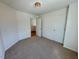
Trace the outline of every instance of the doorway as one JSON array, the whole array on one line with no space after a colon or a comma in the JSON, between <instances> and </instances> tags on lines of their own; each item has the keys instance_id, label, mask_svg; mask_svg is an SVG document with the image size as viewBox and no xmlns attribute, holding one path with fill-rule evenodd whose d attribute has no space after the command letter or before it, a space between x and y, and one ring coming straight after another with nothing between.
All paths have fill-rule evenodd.
<instances>
[{"instance_id":1,"label":"doorway","mask_svg":"<svg viewBox=\"0 0 79 59\"><path fill-rule=\"evenodd\" d=\"M36 26L32 26L31 29L32 27L31 32L31 36L36 36Z\"/></svg>"},{"instance_id":2,"label":"doorway","mask_svg":"<svg viewBox=\"0 0 79 59\"><path fill-rule=\"evenodd\" d=\"M31 18L30 23L31 21L31 37L36 36L37 36L41 37L42 35L42 21L41 17L34 17L36 18Z\"/></svg>"},{"instance_id":3,"label":"doorway","mask_svg":"<svg viewBox=\"0 0 79 59\"><path fill-rule=\"evenodd\" d=\"M31 37L36 36L36 19L31 18Z\"/></svg>"}]
</instances>

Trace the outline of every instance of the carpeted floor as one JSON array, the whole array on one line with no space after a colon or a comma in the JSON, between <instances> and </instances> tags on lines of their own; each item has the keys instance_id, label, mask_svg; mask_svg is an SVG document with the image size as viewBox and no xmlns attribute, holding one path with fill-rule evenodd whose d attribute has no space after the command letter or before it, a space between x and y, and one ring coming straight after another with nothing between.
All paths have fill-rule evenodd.
<instances>
[{"instance_id":1,"label":"carpeted floor","mask_svg":"<svg viewBox=\"0 0 79 59\"><path fill-rule=\"evenodd\" d=\"M37 37L33 37L28 39L22 40L20 41L13 46L9 49L6 51L5 59L79 59L77 57L77 53L71 51L62 47L62 45L53 41L43 38Z\"/></svg>"}]
</instances>

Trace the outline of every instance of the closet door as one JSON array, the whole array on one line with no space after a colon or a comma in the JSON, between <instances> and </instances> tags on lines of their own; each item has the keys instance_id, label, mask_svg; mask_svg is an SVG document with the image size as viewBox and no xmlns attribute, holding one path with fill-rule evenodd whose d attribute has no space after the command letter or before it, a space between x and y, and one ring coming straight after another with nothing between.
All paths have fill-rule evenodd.
<instances>
[{"instance_id":1,"label":"closet door","mask_svg":"<svg viewBox=\"0 0 79 59\"><path fill-rule=\"evenodd\" d=\"M40 37L42 36L42 21L41 17L37 17L36 20L36 35Z\"/></svg>"}]
</instances>

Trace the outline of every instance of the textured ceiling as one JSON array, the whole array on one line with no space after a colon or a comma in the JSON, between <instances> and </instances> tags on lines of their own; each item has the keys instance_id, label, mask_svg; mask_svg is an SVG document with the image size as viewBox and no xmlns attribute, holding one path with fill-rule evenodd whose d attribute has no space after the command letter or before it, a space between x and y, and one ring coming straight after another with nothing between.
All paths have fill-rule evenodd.
<instances>
[{"instance_id":1,"label":"textured ceiling","mask_svg":"<svg viewBox=\"0 0 79 59\"><path fill-rule=\"evenodd\" d=\"M2 2L10 6L11 7L21 11L26 12L33 14L42 14L52 11L66 7L67 7L68 4L72 2L76 1L78 0L0 0ZM35 9L34 4L36 1L42 2L40 3L42 4L40 8L36 8Z\"/></svg>"}]
</instances>

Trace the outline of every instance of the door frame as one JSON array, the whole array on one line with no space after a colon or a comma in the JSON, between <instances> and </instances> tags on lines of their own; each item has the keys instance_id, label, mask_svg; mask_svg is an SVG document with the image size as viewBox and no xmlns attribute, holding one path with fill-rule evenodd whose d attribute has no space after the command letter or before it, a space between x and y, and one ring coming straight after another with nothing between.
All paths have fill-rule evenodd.
<instances>
[{"instance_id":1,"label":"door frame","mask_svg":"<svg viewBox=\"0 0 79 59\"><path fill-rule=\"evenodd\" d=\"M41 33L40 37L44 36L43 35L43 31L42 33L43 27L42 29L43 25L42 18L43 17L39 16L37 17L36 18L36 23L37 25L37 20L40 19L41 21L41 27L40 31L41 29ZM36 33L37 35L37 30ZM36 27L37 29L37 26Z\"/></svg>"}]
</instances>

